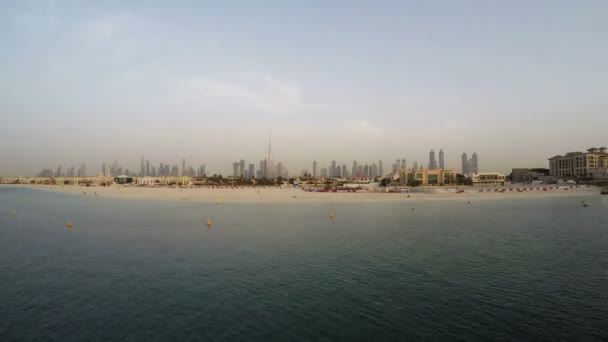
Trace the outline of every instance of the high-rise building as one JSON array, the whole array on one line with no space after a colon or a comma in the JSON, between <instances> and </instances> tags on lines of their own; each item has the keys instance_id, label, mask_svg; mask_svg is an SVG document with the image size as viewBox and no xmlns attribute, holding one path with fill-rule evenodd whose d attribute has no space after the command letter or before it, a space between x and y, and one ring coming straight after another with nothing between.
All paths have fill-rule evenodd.
<instances>
[{"instance_id":1,"label":"high-rise building","mask_svg":"<svg viewBox=\"0 0 608 342\"><path fill-rule=\"evenodd\" d=\"M402 170L406 169L406 160L407 159L403 158L401 160L401 168Z\"/></svg>"},{"instance_id":2,"label":"high-rise building","mask_svg":"<svg viewBox=\"0 0 608 342\"><path fill-rule=\"evenodd\" d=\"M254 167L255 167L253 163L250 163L248 166L249 170L248 171L248 177L250 178L254 178L255 176L255 172Z\"/></svg>"},{"instance_id":3,"label":"high-rise building","mask_svg":"<svg viewBox=\"0 0 608 342\"><path fill-rule=\"evenodd\" d=\"M328 178L328 175L327 168L321 168L320 173L320 177L323 178Z\"/></svg>"},{"instance_id":4,"label":"high-rise building","mask_svg":"<svg viewBox=\"0 0 608 342\"><path fill-rule=\"evenodd\" d=\"M412 169L415 171L416 170L418 170L418 162L416 161L414 161Z\"/></svg>"},{"instance_id":5,"label":"high-rise building","mask_svg":"<svg viewBox=\"0 0 608 342\"><path fill-rule=\"evenodd\" d=\"M384 172L383 167L383 165L382 160L379 160L378 163L378 173L380 177L383 177L384 175L383 170Z\"/></svg>"},{"instance_id":6,"label":"high-rise building","mask_svg":"<svg viewBox=\"0 0 608 342\"><path fill-rule=\"evenodd\" d=\"M395 172L399 172L401 165L401 159L397 159L395 165Z\"/></svg>"},{"instance_id":7,"label":"high-rise building","mask_svg":"<svg viewBox=\"0 0 608 342\"><path fill-rule=\"evenodd\" d=\"M233 164L233 176L236 177L238 176L238 171L239 163L235 161Z\"/></svg>"},{"instance_id":8,"label":"high-rise building","mask_svg":"<svg viewBox=\"0 0 608 342\"><path fill-rule=\"evenodd\" d=\"M478 164L478 157L476 152L474 152L471 158L469 165L469 172L472 174L477 174L479 173Z\"/></svg>"},{"instance_id":9,"label":"high-rise building","mask_svg":"<svg viewBox=\"0 0 608 342\"><path fill-rule=\"evenodd\" d=\"M355 178L358 177L357 170L358 172L358 167L356 159L354 162L353 160L353 164L351 173L351 177Z\"/></svg>"},{"instance_id":10,"label":"high-rise building","mask_svg":"<svg viewBox=\"0 0 608 342\"><path fill-rule=\"evenodd\" d=\"M146 160L146 172L145 176L148 177L150 176L150 165L149 160Z\"/></svg>"},{"instance_id":11,"label":"high-rise building","mask_svg":"<svg viewBox=\"0 0 608 342\"><path fill-rule=\"evenodd\" d=\"M182 169L181 167L182 172L182 176L187 176L186 162L184 157L183 159L182 157Z\"/></svg>"},{"instance_id":12,"label":"high-rise building","mask_svg":"<svg viewBox=\"0 0 608 342\"><path fill-rule=\"evenodd\" d=\"M62 166L58 166L57 169L56 173L53 175L56 177L60 177L62 176L61 167Z\"/></svg>"},{"instance_id":13,"label":"high-rise building","mask_svg":"<svg viewBox=\"0 0 608 342\"><path fill-rule=\"evenodd\" d=\"M317 176L317 162L315 161L313 161L313 178L316 178Z\"/></svg>"},{"instance_id":14,"label":"high-rise building","mask_svg":"<svg viewBox=\"0 0 608 342\"><path fill-rule=\"evenodd\" d=\"M151 177L155 177L157 176L157 172L156 167L152 166L151 167Z\"/></svg>"},{"instance_id":15,"label":"high-rise building","mask_svg":"<svg viewBox=\"0 0 608 342\"><path fill-rule=\"evenodd\" d=\"M271 129L269 132L269 138L268 153L267 172L267 177L269 178L273 178L274 176L273 171L274 173L274 166L272 158L271 138Z\"/></svg>"},{"instance_id":16,"label":"high-rise building","mask_svg":"<svg viewBox=\"0 0 608 342\"><path fill-rule=\"evenodd\" d=\"M337 172L336 167L336 161L334 160L332 160L331 165L329 172L329 177L336 177Z\"/></svg>"},{"instance_id":17,"label":"high-rise building","mask_svg":"<svg viewBox=\"0 0 608 342\"><path fill-rule=\"evenodd\" d=\"M241 159L239 165L239 172L240 170L239 176L247 177L247 170L245 168L245 160L243 159Z\"/></svg>"},{"instance_id":18,"label":"high-rise building","mask_svg":"<svg viewBox=\"0 0 608 342\"><path fill-rule=\"evenodd\" d=\"M435 158L435 154L434 150L431 150L429 153L429 169L432 170L436 169L437 167L437 162Z\"/></svg>"},{"instance_id":19,"label":"high-rise building","mask_svg":"<svg viewBox=\"0 0 608 342\"><path fill-rule=\"evenodd\" d=\"M144 177L145 175L145 163L143 155L141 158L140 165L140 177Z\"/></svg>"},{"instance_id":20,"label":"high-rise building","mask_svg":"<svg viewBox=\"0 0 608 342\"><path fill-rule=\"evenodd\" d=\"M344 163L342 166L342 178L347 178L349 176L348 173L347 167Z\"/></svg>"},{"instance_id":21,"label":"high-rise building","mask_svg":"<svg viewBox=\"0 0 608 342\"><path fill-rule=\"evenodd\" d=\"M442 149L440 149L439 154L439 168L441 169L445 169L444 157L444 153Z\"/></svg>"},{"instance_id":22,"label":"high-rise building","mask_svg":"<svg viewBox=\"0 0 608 342\"><path fill-rule=\"evenodd\" d=\"M179 175L179 169L177 165L173 165L171 168L171 175L174 177L178 177Z\"/></svg>"},{"instance_id":23,"label":"high-rise building","mask_svg":"<svg viewBox=\"0 0 608 342\"><path fill-rule=\"evenodd\" d=\"M106 172L106 164L104 163L102 163L101 172L104 177L108 176Z\"/></svg>"},{"instance_id":24,"label":"high-rise building","mask_svg":"<svg viewBox=\"0 0 608 342\"><path fill-rule=\"evenodd\" d=\"M462 174L465 175L469 175L469 161L466 152L464 153L463 153L461 158L462 166Z\"/></svg>"}]
</instances>

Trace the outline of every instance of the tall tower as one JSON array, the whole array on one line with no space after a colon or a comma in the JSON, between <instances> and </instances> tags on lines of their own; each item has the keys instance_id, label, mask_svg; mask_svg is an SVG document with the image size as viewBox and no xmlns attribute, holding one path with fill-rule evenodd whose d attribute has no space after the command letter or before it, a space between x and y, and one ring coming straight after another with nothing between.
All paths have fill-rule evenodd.
<instances>
[{"instance_id":1,"label":"tall tower","mask_svg":"<svg viewBox=\"0 0 608 342\"><path fill-rule=\"evenodd\" d=\"M268 178L273 178L274 176L274 165L272 161L272 157L271 138L271 128L269 131L269 137L268 156Z\"/></svg>"},{"instance_id":2,"label":"tall tower","mask_svg":"<svg viewBox=\"0 0 608 342\"><path fill-rule=\"evenodd\" d=\"M406 169L406 160L407 159L403 158L401 160L401 168L402 170Z\"/></svg>"},{"instance_id":3,"label":"tall tower","mask_svg":"<svg viewBox=\"0 0 608 342\"><path fill-rule=\"evenodd\" d=\"M316 178L317 176L317 162L315 161L313 161L313 178Z\"/></svg>"},{"instance_id":4,"label":"tall tower","mask_svg":"<svg viewBox=\"0 0 608 342\"><path fill-rule=\"evenodd\" d=\"M383 171L383 167L382 160L379 160L378 165L378 172L380 177L383 177L384 175Z\"/></svg>"},{"instance_id":5,"label":"tall tower","mask_svg":"<svg viewBox=\"0 0 608 342\"><path fill-rule=\"evenodd\" d=\"M468 157L466 153L463 153L461 158L462 168L462 174L464 175L468 175L469 173Z\"/></svg>"},{"instance_id":6,"label":"tall tower","mask_svg":"<svg viewBox=\"0 0 608 342\"><path fill-rule=\"evenodd\" d=\"M434 150L431 150L429 154L429 169L431 169L432 170L437 168L437 163L435 158L435 154Z\"/></svg>"},{"instance_id":7,"label":"tall tower","mask_svg":"<svg viewBox=\"0 0 608 342\"><path fill-rule=\"evenodd\" d=\"M441 169L445 169L444 158L444 153L442 149L440 149L439 154L439 168Z\"/></svg>"},{"instance_id":8,"label":"tall tower","mask_svg":"<svg viewBox=\"0 0 608 342\"><path fill-rule=\"evenodd\" d=\"M145 164L144 157L142 156L140 164L140 177L144 177L145 175Z\"/></svg>"},{"instance_id":9,"label":"tall tower","mask_svg":"<svg viewBox=\"0 0 608 342\"><path fill-rule=\"evenodd\" d=\"M186 163L185 158L182 158L182 176L187 176L186 165Z\"/></svg>"},{"instance_id":10,"label":"tall tower","mask_svg":"<svg viewBox=\"0 0 608 342\"><path fill-rule=\"evenodd\" d=\"M478 157L476 152L474 152L471 158L471 160L469 172L476 174L479 172L478 163Z\"/></svg>"}]
</instances>

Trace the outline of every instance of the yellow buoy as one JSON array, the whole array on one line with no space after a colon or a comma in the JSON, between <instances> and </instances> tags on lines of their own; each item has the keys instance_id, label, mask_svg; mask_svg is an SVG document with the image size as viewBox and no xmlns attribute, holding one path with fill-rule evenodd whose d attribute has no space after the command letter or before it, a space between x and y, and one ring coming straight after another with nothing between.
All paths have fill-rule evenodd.
<instances>
[{"instance_id":1,"label":"yellow buoy","mask_svg":"<svg viewBox=\"0 0 608 342\"><path fill-rule=\"evenodd\" d=\"M12 216L16 216L16 212L12 212L11 214Z\"/></svg>"},{"instance_id":2,"label":"yellow buoy","mask_svg":"<svg viewBox=\"0 0 608 342\"><path fill-rule=\"evenodd\" d=\"M215 203L218 205L219 205L223 202L220 200L219 200Z\"/></svg>"},{"instance_id":3,"label":"yellow buoy","mask_svg":"<svg viewBox=\"0 0 608 342\"><path fill-rule=\"evenodd\" d=\"M212 226L212 221L211 220L207 220L207 226L210 227Z\"/></svg>"},{"instance_id":4,"label":"yellow buoy","mask_svg":"<svg viewBox=\"0 0 608 342\"><path fill-rule=\"evenodd\" d=\"M330 213L329 216L330 219L333 219L334 218L334 214L332 213Z\"/></svg>"},{"instance_id":5,"label":"yellow buoy","mask_svg":"<svg viewBox=\"0 0 608 342\"><path fill-rule=\"evenodd\" d=\"M72 228L73 225L71 221L67 221L66 225L68 228Z\"/></svg>"}]
</instances>

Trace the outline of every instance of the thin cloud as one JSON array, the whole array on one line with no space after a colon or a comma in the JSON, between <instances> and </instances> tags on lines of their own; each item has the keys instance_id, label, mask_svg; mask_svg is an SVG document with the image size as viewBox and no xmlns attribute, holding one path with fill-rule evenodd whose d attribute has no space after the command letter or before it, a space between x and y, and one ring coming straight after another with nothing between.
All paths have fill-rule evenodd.
<instances>
[{"instance_id":1,"label":"thin cloud","mask_svg":"<svg viewBox=\"0 0 608 342\"><path fill-rule=\"evenodd\" d=\"M380 127L374 125L367 121L363 120L346 120L344 123L347 130L354 134L364 137L368 138L377 137L382 135L383 131Z\"/></svg>"},{"instance_id":2,"label":"thin cloud","mask_svg":"<svg viewBox=\"0 0 608 342\"><path fill-rule=\"evenodd\" d=\"M216 110L232 110L236 109L246 111L278 113L288 114L301 111L305 108L300 87L295 83L279 79L266 75L248 73L240 75L231 81L196 77L177 81L177 99L187 103L192 106Z\"/></svg>"},{"instance_id":3,"label":"thin cloud","mask_svg":"<svg viewBox=\"0 0 608 342\"><path fill-rule=\"evenodd\" d=\"M82 29L83 36L87 38L104 39L110 39L124 28L128 24L134 21L134 17L128 13L120 14L102 17L87 23Z\"/></svg>"}]
</instances>

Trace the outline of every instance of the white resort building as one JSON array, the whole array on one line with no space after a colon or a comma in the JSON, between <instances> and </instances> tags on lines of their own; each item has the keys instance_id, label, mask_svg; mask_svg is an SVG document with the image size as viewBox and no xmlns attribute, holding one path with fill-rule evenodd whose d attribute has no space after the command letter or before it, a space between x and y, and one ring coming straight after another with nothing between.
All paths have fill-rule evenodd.
<instances>
[{"instance_id":1,"label":"white resort building","mask_svg":"<svg viewBox=\"0 0 608 342\"><path fill-rule=\"evenodd\" d=\"M506 176L503 174L495 172L488 173L476 173L472 175L473 186L504 186L505 184Z\"/></svg>"}]
</instances>

